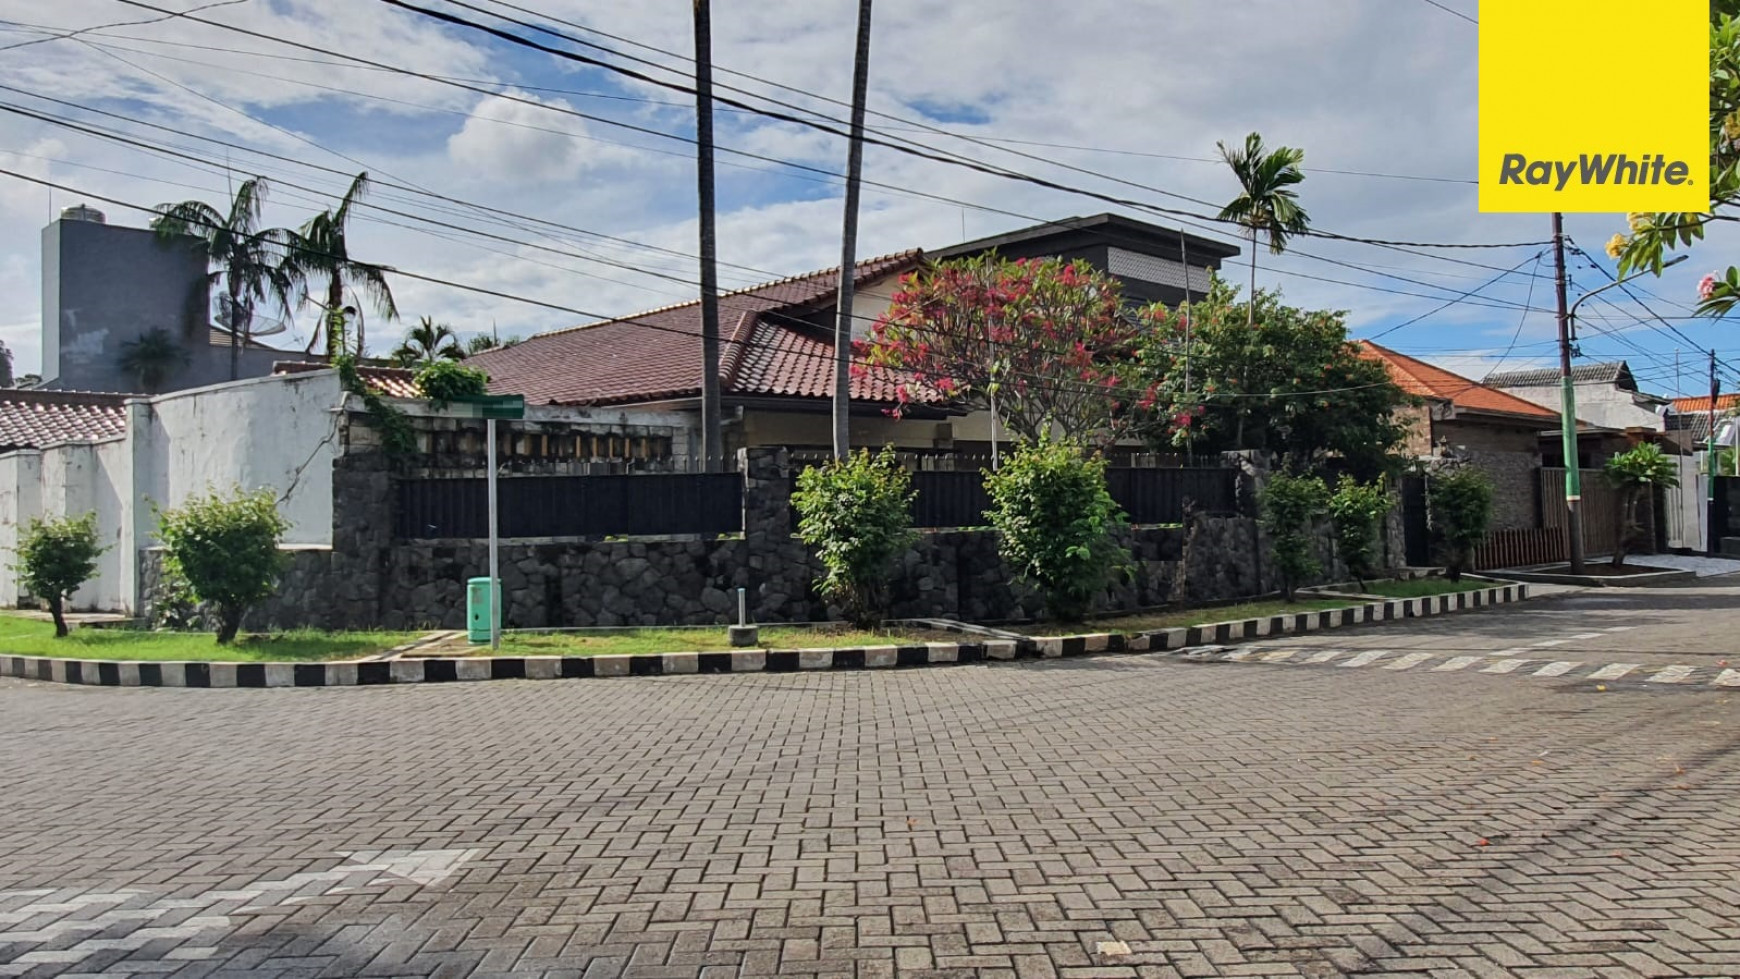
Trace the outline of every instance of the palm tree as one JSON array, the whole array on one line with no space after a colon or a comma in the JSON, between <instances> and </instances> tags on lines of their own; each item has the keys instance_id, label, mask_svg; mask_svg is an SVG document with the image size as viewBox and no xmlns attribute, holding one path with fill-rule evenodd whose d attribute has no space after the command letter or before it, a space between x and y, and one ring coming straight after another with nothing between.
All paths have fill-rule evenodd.
<instances>
[{"instance_id":1,"label":"palm tree","mask_svg":"<svg viewBox=\"0 0 1740 979\"><path fill-rule=\"evenodd\" d=\"M392 359L401 366L407 367L433 363L440 360L463 360L466 352L458 343L458 334L448 325L435 323L430 317L424 316L416 327L410 329L401 345L393 352Z\"/></svg>"},{"instance_id":2,"label":"palm tree","mask_svg":"<svg viewBox=\"0 0 1740 979\"><path fill-rule=\"evenodd\" d=\"M287 308L296 283L294 270L282 260L293 234L282 229L258 229L268 187L264 177L253 177L239 186L226 216L201 200L159 205L152 227L162 239L192 238L204 249L213 268L206 279L208 287L223 281L229 301L230 318L231 380L238 379L240 350L248 332L257 303L275 299Z\"/></svg>"},{"instance_id":3,"label":"palm tree","mask_svg":"<svg viewBox=\"0 0 1740 979\"><path fill-rule=\"evenodd\" d=\"M347 286L365 293L378 311L388 320L397 319L398 311L385 275L391 268L353 260L348 253L347 226L351 205L366 194L369 186L368 173L357 174L336 208L320 213L303 225L292 244L288 260L295 266L297 279L324 279L326 294L321 321L326 327L326 354L329 359L345 352L345 337L333 328L340 320L332 314L344 308L344 294ZM361 357L365 342L359 322L356 350ZM309 345L311 351L321 332L318 325Z\"/></svg>"},{"instance_id":4,"label":"palm tree","mask_svg":"<svg viewBox=\"0 0 1740 979\"><path fill-rule=\"evenodd\" d=\"M1296 192L1291 188L1304 180L1304 173L1298 168L1304 157L1304 150L1282 146L1268 153L1259 134L1254 132L1248 135L1242 149L1229 148L1225 143L1217 142L1218 150L1241 184L1242 192L1221 210L1217 218L1243 225L1251 242L1251 279L1248 300L1248 325L1253 328L1256 299L1256 245L1259 233L1266 233L1270 250L1275 256L1284 253L1289 235L1302 234L1309 230L1309 217L1298 203Z\"/></svg>"},{"instance_id":5,"label":"palm tree","mask_svg":"<svg viewBox=\"0 0 1740 979\"><path fill-rule=\"evenodd\" d=\"M123 344L119 367L138 378L143 392L150 394L158 393L164 382L175 369L187 363L189 356L185 348L172 337L166 329L158 328L147 332L136 339Z\"/></svg>"}]
</instances>

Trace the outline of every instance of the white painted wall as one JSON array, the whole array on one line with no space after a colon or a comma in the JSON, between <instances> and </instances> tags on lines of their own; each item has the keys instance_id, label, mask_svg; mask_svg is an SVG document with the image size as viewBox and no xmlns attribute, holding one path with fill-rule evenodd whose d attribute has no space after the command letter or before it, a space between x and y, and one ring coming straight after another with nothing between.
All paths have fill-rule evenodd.
<instances>
[{"instance_id":1,"label":"white painted wall","mask_svg":"<svg viewBox=\"0 0 1740 979\"><path fill-rule=\"evenodd\" d=\"M1665 421L1651 408L1639 405L1634 401L1632 392L1619 390L1611 384L1586 382L1575 385L1576 413L1579 420L1592 425L1617 429L1640 427L1659 431L1664 429ZM1510 387L1501 390L1556 411L1561 410L1562 392L1558 385L1544 386Z\"/></svg>"},{"instance_id":2,"label":"white painted wall","mask_svg":"<svg viewBox=\"0 0 1740 979\"><path fill-rule=\"evenodd\" d=\"M0 565L0 604L15 604L20 590L11 567L19 527L33 517L56 518L95 511L104 551L93 579L73 597L75 609L133 611L137 600L138 553L155 544L154 507L172 508L199 494L236 489L272 489L290 526L284 541L291 545L330 546L332 517L331 471L338 449L337 429L342 393L335 371L260 378L128 402L127 430L122 436L99 442L72 442L0 455Z\"/></svg>"}]
</instances>

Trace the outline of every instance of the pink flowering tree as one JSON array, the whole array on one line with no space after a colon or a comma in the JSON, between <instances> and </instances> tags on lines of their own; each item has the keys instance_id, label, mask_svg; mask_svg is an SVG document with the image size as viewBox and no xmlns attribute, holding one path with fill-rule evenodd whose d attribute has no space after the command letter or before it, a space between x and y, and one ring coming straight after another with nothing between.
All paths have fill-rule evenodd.
<instances>
[{"instance_id":1,"label":"pink flowering tree","mask_svg":"<svg viewBox=\"0 0 1740 979\"><path fill-rule=\"evenodd\" d=\"M1012 434L1031 441L1053 433L1082 444L1105 446L1135 431L1142 409L1153 403L1152 386L1144 383L1135 357L1143 328L1124 310L1118 281L1084 262L1054 259L1006 259L993 255L938 262L908 275L859 352L862 363L895 371L902 379L901 400L948 400L987 408L994 401L997 416Z\"/></svg>"}]
</instances>

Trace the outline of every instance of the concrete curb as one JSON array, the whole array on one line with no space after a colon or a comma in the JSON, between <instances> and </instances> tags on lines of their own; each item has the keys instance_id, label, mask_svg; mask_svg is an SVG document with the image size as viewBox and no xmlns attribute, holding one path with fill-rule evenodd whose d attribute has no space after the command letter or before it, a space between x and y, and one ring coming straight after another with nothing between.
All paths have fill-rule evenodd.
<instances>
[{"instance_id":1,"label":"concrete curb","mask_svg":"<svg viewBox=\"0 0 1740 979\"><path fill-rule=\"evenodd\" d=\"M102 661L0 655L0 676L83 685L214 688L354 686L517 679L542 679L875 669L1177 650L1265 637L1444 614L1523 601L1528 598L1528 585L1516 584L1448 595L1372 602L1348 608L1168 629L1130 635L1102 634L879 647L675 653L577 657L450 657L317 663L257 663Z\"/></svg>"}]
</instances>

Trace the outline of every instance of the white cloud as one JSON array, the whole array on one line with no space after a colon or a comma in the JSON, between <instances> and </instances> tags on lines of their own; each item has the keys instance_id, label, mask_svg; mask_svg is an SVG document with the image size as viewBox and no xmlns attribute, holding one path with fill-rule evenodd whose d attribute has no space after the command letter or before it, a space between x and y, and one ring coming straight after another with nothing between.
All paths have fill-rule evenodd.
<instances>
[{"instance_id":1,"label":"white cloud","mask_svg":"<svg viewBox=\"0 0 1740 979\"><path fill-rule=\"evenodd\" d=\"M613 158L612 150L603 144L582 142L587 133L582 121L540 109L537 105L572 108L566 101L540 99L528 93L510 89L510 97L488 96L477 104L460 130L448 140L447 150L454 163L471 171L474 179L542 183L573 180L588 166Z\"/></svg>"}]
</instances>

